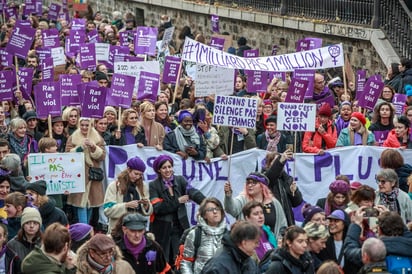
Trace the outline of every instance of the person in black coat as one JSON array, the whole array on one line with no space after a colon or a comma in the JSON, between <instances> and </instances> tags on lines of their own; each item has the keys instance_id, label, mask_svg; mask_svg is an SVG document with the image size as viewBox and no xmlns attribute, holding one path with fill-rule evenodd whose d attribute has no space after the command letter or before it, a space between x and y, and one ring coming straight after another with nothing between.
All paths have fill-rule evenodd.
<instances>
[{"instance_id":1,"label":"person in black coat","mask_svg":"<svg viewBox=\"0 0 412 274\"><path fill-rule=\"evenodd\" d=\"M175 176L173 170L173 159L167 155L160 155L153 161L153 168L157 174L157 178L149 183L149 187L150 199L153 206L153 214L151 219L150 230L155 236L156 241L162 246L167 260L172 265L177 254L181 237L185 229L190 227L185 204L191 200L199 205L205 197L201 192L190 185L183 176Z\"/></svg>"},{"instance_id":2,"label":"person in black coat","mask_svg":"<svg viewBox=\"0 0 412 274\"><path fill-rule=\"evenodd\" d=\"M138 114L136 110L131 108L123 111L122 114L122 121L120 130L115 130L115 133L111 137L110 141L110 145L116 145L120 146L132 144L137 144L138 147L142 147L147 145L144 129L145 128L141 127L138 121Z\"/></svg>"},{"instance_id":3,"label":"person in black coat","mask_svg":"<svg viewBox=\"0 0 412 274\"><path fill-rule=\"evenodd\" d=\"M8 232L6 224L0 223L0 245L1 249L0 254L0 269L4 269L5 273L20 273L20 265L18 262L17 264L18 258L17 254L6 245L8 237Z\"/></svg>"}]
</instances>

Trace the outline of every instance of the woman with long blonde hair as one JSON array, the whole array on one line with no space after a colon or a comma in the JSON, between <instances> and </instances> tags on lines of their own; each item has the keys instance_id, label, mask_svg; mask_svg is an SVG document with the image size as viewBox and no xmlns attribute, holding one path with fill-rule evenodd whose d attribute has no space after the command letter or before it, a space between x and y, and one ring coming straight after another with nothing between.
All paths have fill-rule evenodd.
<instances>
[{"instance_id":1,"label":"woman with long blonde hair","mask_svg":"<svg viewBox=\"0 0 412 274\"><path fill-rule=\"evenodd\" d=\"M132 144L136 144L140 148L147 145L145 133L138 120L138 112L134 109L130 108L122 111L122 118L120 128L120 130L116 130L110 141L110 145L118 145L120 146Z\"/></svg>"}]
</instances>

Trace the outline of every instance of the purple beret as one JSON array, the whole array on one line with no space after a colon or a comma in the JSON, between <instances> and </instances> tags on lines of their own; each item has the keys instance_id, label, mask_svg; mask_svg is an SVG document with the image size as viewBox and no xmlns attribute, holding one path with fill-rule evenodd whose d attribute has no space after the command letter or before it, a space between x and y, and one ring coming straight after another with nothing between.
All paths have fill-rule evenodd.
<instances>
[{"instance_id":1,"label":"purple beret","mask_svg":"<svg viewBox=\"0 0 412 274\"><path fill-rule=\"evenodd\" d=\"M78 223L70 225L69 232L73 241L79 241L85 238L86 238L87 235L89 235L93 228L93 227L87 224L81 223Z\"/></svg>"},{"instance_id":2,"label":"purple beret","mask_svg":"<svg viewBox=\"0 0 412 274\"><path fill-rule=\"evenodd\" d=\"M145 163L138 157L137 156L132 158L127 161L127 167L134 170L137 170L143 173L145 171L146 167Z\"/></svg>"},{"instance_id":3,"label":"purple beret","mask_svg":"<svg viewBox=\"0 0 412 274\"><path fill-rule=\"evenodd\" d=\"M159 156L154 160L153 164L153 168L155 172L159 172L158 171L165 162L168 161L173 165L173 159L169 156L164 154Z\"/></svg>"},{"instance_id":4,"label":"purple beret","mask_svg":"<svg viewBox=\"0 0 412 274\"><path fill-rule=\"evenodd\" d=\"M313 206L310 204L305 204L302 208L302 214L304 218L304 222L306 223L310 221L311 221L312 217L317 213L324 213L324 210L318 206Z\"/></svg>"},{"instance_id":5,"label":"purple beret","mask_svg":"<svg viewBox=\"0 0 412 274\"><path fill-rule=\"evenodd\" d=\"M193 120L193 116L192 113L186 110L181 110L183 111L180 111L178 118L178 123L180 124L183 120L183 119L187 117L191 117Z\"/></svg>"},{"instance_id":6,"label":"purple beret","mask_svg":"<svg viewBox=\"0 0 412 274\"><path fill-rule=\"evenodd\" d=\"M346 182L342 180L337 180L333 182L332 182L329 187L330 191L334 194L338 194L338 193L346 195L349 191L350 189L350 185Z\"/></svg>"}]
</instances>

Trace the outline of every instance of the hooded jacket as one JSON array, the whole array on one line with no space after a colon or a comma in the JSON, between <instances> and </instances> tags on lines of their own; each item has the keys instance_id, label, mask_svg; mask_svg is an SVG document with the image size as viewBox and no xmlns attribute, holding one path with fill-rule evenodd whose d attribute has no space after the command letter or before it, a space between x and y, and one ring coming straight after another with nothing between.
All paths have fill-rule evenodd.
<instances>
[{"instance_id":1,"label":"hooded jacket","mask_svg":"<svg viewBox=\"0 0 412 274\"><path fill-rule=\"evenodd\" d=\"M42 219L43 226L45 229L49 225L55 222L57 222L65 226L68 224L68 220L66 215L61 209L56 207L56 204L53 199L49 199L49 201L38 208Z\"/></svg>"},{"instance_id":2,"label":"hooded jacket","mask_svg":"<svg viewBox=\"0 0 412 274\"><path fill-rule=\"evenodd\" d=\"M46 255L40 248L36 247L23 261L22 266L22 272L25 274L51 274L55 273L60 274L68 274L75 273L76 269L75 268L71 269L67 269L64 265L58 262L53 258Z\"/></svg>"},{"instance_id":3,"label":"hooded jacket","mask_svg":"<svg viewBox=\"0 0 412 274\"><path fill-rule=\"evenodd\" d=\"M311 255L307 251L298 259L292 256L288 251L283 248L280 248L273 253L272 257L272 261L268 269L265 273L268 274L276 274L280 273L285 274L313 274L315 273Z\"/></svg>"}]
</instances>

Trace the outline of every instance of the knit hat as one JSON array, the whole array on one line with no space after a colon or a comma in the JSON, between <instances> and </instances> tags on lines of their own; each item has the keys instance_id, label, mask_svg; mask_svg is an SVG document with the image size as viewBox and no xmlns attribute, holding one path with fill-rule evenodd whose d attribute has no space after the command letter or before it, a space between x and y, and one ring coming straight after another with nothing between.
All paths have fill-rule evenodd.
<instances>
[{"instance_id":1,"label":"knit hat","mask_svg":"<svg viewBox=\"0 0 412 274\"><path fill-rule=\"evenodd\" d=\"M407 96L407 97L412 96L412 85L408 84L406 86L405 84L404 90Z\"/></svg>"},{"instance_id":2,"label":"knit hat","mask_svg":"<svg viewBox=\"0 0 412 274\"><path fill-rule=\"evenodd\" d=\"M26 190L31 190L42 196L46 195L47 187L46 181L42 180L41 180L30 183L26 186Z\"/></svg>"},{"instance_id":3,"label":"knit hat","mask_svg":"<svg viewBox=\"0 0 412 274\"><path fill-rule=\"evenodd\" d=\"M138 157L137 156L132 158L127 161L127 167L134 170L137 170L143 173L145 171L146 167L145 163Z\"/></svg>"},{"instance_id":4,"label":"knit hat","mask_svg":"<svg viewBox=\"0 0 412 274\"><path fill-rule=\"evenodd\" d=\"M26 122L30 120L31 119L37 119L38 117L36 112L34 111L26 111L28 112L24 113L23 117L22 117Z\"/></svg>"},{"instance_id":5,"label":"knit hat","mask_svg":"<svg viewBox=\"0 0 412 274\"><path fill-rule=\"evenodd\" d=\"M192 113L186 110L181 110L178 117L178 123L180 124L183 120L183 119L187 117L191 117L193 120L193 116Z\"/></svg>"},{"instance_id":6,"label":"knit hat","mask_svg":"<svg viewBox=\"0 0 412 274\"><path fill-rule=\"evenodd\" d=\"M251 172L246 178L247 181L249 179L262 183L267 186L269 184L269 180L264 174L257 172Z\"/></svg>"},{"instance_id":7,"label":"knit hat","mask_svg":"<svg viewBox=\"0 0 412 274\"><path fill-rule=\"evenodd\" d=\"M330 117L332 114L331 108L329 104L330 103L325 103L321 105L318 111L318 115L321 116L325 116Z\"/></svg>"},{"instance_id":8,"label":"knit hat","mask_svg":"<svg viewBox=\"0 0 412 274\"><path fill-rule=\"evenodd\" d=\"M302 215L304 219L304 223L310 222L314 215L318 213L324 213L324 210L318 206L312 206L311 204L307 203L302 208Z\"/></svg>"},{"instance_id":9,"label":"knit hat","mask_svg":"<svg viewBox=\"0 0 412 274\"><path fill-rule=\"evenodd\" d=\"M95 79L96 81L103 80L107 80L107 81L109 80L106 74L102 72L98 71L96 71L95 75Z\"/></svg>"},{"instance_id":10,"label":"knit hat","mask_svg":"<svg viewBox=\"0 0 412 274\"><path fill-rule=\"evenodd\" d=\"M23 211L21 218L21 226L22 228L25 223L32 221L36 222L40 224L41 227L42 223L42 219L40 214L38 210L34 208L30 207L26 207Z\"/></svg>"},{"instance_id":11,"label":"knit hat","mask_svg":"<svg viewBox=\"0 0 412 274\"><path fill-rule=\"evenodd\" d=\"M343 101L340 105L340 109L341 108L346 105L350 106L351 107L352 106L351 102L347 101Z\"/></svg>"},{"instance_id":12,"label":"knit hat","mask_svg":"<svg viewBox=\"0 0 412 274\"><path fill-rule=\"evenodd\" d=\"M269 122L277 123L277 116L273 115L270 115L270 116L266 118L265 123L266 126Z\"/></svg>"},{"instance_id":13,"label":"knit hat","mask_svg":"<svg viewBox=\"0 0 412 274\"><path fill-rule=\"evenodd\" d=\"M346 195L349 192L350 188L349 184L346 182L342 180L335 180L337 181L332 182L329 187L330 191L334 194L338 194L338 193Z\"/></svg>"},{"instance_id":14,"label":"knit hat","mask_svg":"<svg viewBox=\"0 0 412 274\"><path fill-rule=\"evenodd\" d=\"M93 227L87 224L81 223L78 223L70 225L69 232L72 240L75 241L80 241L87 237L93 229Z\"/></svg>"},{"instance_id":15,"label":"knit hat","mask_svg":"<svg viewBox=\"0 0 412 274\"><path fill-rule=\"evenodd\" d=\"M351 114L351 118L355 117L356 118L364 125L366 124L366 119L364 115L362 113L358 112L354 112Z\"/></svg>"},{"instance_id":16,"label":"knit hat","mask_svg":"<svg viewBox=\"0 0 412 274\"><path fill-rule=\"evenodd\" d=\"M170 161L173 167L173 159L168 155L163 154L163 155L158 156L154 161L153 164L153 168L155 172L159 172L158 171L161 167L166 161Z\"/></svg>"},{"instance_id":17,"label":"knit hat","mask_svg":"<svg viewBox=\"0 0 412 274\"><path fill-rule=\"evenodd\" d=\"M308 222L304 227L305 232L306 231L308 238L323 239L329 237L329 233L328 229L325 225L312 222Z\"/></svg>"},{"instance_id":18,"label":"knit hat","mask_svg":"<svg viewBox=\"0 0 412 274\"><path fill-rule=\"evenodd\" d=\"M111 112L115 114L117 117L117 112L115 108L111 106L106 106L104 109L104 114L108 113L106 112Z\"/></svg>"},{"instance_id":19,"label":"knit hat","mask_svg":"<svg viewBox=\"0 0 412 274\"><path fill-rule=\"evenodd\" d=\"M98 251L105 251L111 249L113 249L116 245L112 238L104 234L99 234L101 233L94 235L88 242L88 248L91 249Z\"/></svg>"}]
</instances>

